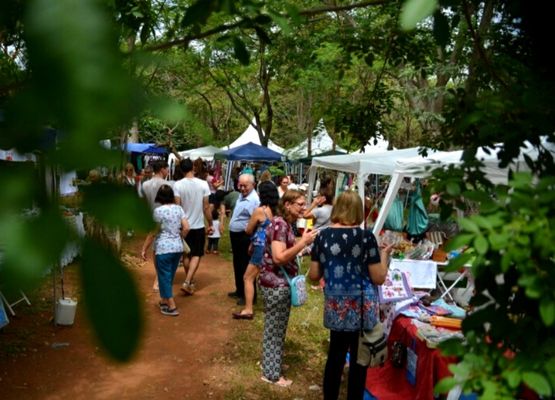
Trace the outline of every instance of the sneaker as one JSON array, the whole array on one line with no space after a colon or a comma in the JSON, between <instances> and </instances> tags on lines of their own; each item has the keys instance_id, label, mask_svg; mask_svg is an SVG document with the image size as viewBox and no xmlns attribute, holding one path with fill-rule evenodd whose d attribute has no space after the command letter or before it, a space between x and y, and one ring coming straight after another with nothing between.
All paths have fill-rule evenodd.
<instances>
[{"instance_id":1,"label":"sneaker","mask_svg":"<svg viewBox=\"0 0 555 400\"><path fill-rule=\"evenodd\" d=\"M159 301L159 305L158 303L160 310L166 309L168 308L168 304L160 302Z\"/></svg>"},{"instance_id":2,"label":"sneaker","mask_svg":"<svg viewBox=\"0 0 555 400\"><path fill-rule=\"evenodd\" d=\"M179 315L179 311L175 308L171 309L167 307L165 308L161 308L160 310L163 315L172 316L177 316Z\"/></svg>"}]
</instances>

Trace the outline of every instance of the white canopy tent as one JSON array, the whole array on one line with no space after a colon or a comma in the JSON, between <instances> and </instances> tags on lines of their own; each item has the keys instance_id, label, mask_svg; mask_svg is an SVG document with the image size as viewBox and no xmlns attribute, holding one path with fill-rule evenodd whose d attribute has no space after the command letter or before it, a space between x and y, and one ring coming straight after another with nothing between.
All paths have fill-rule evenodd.
<instances>
[{"instance_id":1,"label":"white canopy tent","mask_svg":"<svg viewBox=\"0 0 555 400\"><path fill-rule=\"evenodd\" d=\"M309 173L309 197L315 184L317 169L323 168L357 175L357 185L360 196L364 200L364 182L370 174L392 175L395 169L397 161L404 158L414 157L418 155L418 147L403 149L370 153L365 153L329 156L317 157L313 159Z\"/></svg>"},{"instance_id":2,"label":"white canopy tent","mask_svg":"<svg viewBox=\"0 0 555 400\"><path fill-rule=\"evenodd\" d=\"M458 151L444 152L437 152L425 157L419 156L401 159L396 162L396 166L390 183L377 219L372 230L376 236L382 228L390 208L404 178L406 177L423 178L431 175L432 171L438 168L444 168L450 165L461 165L463 150ZM522 149L517 159L512 162L507 168L500 168L496 150L491 151L489 154L479 148L475 158L483 163L482 170L490 181L495 184L506 184L508 181L508 176L509 168L514 171L528 171L530 170L525 161L525 156L533 160L538 158L538 152L531 144L527 143L526 147ZM555 157L555 146L545 141L542 143Z\"/></svg>"},{"instance_id":3,"label":"white canopy tent","mask_svg":"<svg viewBox=\"0 0 555 400\"><path fill-rule=\"evenodd\" d=\"M262 145L257 131L254 126L255 124L255 119L253 118L252 122L248 126L246 130L234 141L223 150L231 149L251 142L260 145ZM284 153L284 149L273 142L269 139L267 147L272 150L280 153Z\"/></svg>"},{"instance_id":4,"label":"white canopy tent","mask_svg":"<svg viewBox=\"0 0 555 400\"><path fill-rule=\"evenodd\" d=\"M325 127L323 119L320 120L312 133L311 148L312 149L311 154L313 156L318 155L333 150L338 150L347 153L346 150L338 146L334 146L334 143L332 139L329 135ZM285 150L284 152L288 159L296 160L308 157L308 139L306 139L298 145L290 149Z\"/></svg>"},{"instance_id":5,"label":"white canopy tent","mask_svg":"<svg viewBox=\"0 0 555 400\"><path fill-rule=\"evenodd\" d=\"M355 154L367 154L387 151L389 146L389 142L383 138L384 137L379 134L378 134L376 139L376 143L374 143L374 139L370 139L370 141L365 145L363 149L358 151L359 152L355 152Z\"/></svg>"},{"instance_id":6,"label":"white canopy tent","mask_svg":"<svg viewBox=\"0 0 555 400\"><path fill-rule=\"evenodd\" d=\"M189 158L193 160L200 158L206 161L210 161L214 159L214 154L223 150L221 148L210 145L209 146L205 146L193 149L178 152L182 158Z\"/></svg>"}]
</instances>

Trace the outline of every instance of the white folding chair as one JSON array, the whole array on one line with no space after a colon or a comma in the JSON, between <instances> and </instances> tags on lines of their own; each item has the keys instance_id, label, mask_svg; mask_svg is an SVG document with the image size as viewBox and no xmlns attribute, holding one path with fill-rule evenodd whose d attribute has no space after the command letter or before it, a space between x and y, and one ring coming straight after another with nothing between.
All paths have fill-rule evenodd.
<instances>
[{"instance_id":1,"label":"white folding chair","mask_svg":"<svg viewBox=\"0 0 555 400\"><path fill-rule=\"evenodd\" d=\"M1 299L5 304L8 309L12 315L12 317L16 315L13 309L13 307L21 302L26 302L30 307L31 303L28 298L22 290L19 290L21 297L14 301L10 303L1 291L0 290L0 295Z\"/></svg>"}]
</instances>

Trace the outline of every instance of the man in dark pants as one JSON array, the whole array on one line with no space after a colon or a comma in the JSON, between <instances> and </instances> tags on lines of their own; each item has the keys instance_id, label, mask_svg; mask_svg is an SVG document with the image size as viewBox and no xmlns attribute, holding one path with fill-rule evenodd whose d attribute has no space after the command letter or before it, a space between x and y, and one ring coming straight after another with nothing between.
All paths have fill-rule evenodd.
<instances>
[{"instance_id":1,"label":"man in dark pants","mask_svg":"<svg viewBox=\"0 0 555 400\"><path fill-rule=\"evenodd\" d=\"M233 254L233 263L235 284L236 290L227 294L231 297L238 298L237 305L245 305L243 276L248 265L250 257L248 253L248 249L250 244L250 236L246 234L245 229L252 214L259 205L259 199L258 195L254 189L254 176L251 174L243 174L239 176L238 184L238 188L240 195L235 206L229 225L231 246Z\"/></svg>"}]
</instances>

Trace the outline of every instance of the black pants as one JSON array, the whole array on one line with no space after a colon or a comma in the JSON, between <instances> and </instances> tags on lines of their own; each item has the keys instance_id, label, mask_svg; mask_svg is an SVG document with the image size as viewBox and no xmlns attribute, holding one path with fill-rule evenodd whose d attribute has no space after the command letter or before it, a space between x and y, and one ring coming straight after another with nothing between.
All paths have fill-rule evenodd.
<instances>
[{"instance_id":1,"label":"black pants","mask_svg":"<svg viewBox=\"0 0 555 400\"><path fill-rule=\"evenodd\" d=\"M251 237L244 232L230 232L230 238L233 255L233 264L236 293L242 298L244 298L244 284L243 277L248 265L250 258L248 251Z\"/></svg>"},{"instance_id":2,"label":"black pants","mask_svg":"<svg viewBox=\"0 0 555 400\"><path fill-rule=\"evenodd\" d=\"M350 351L347 400L362 400L364 395L364 391L367 372L367 367L362 367L356 363L359 332L331 331L330 332L330 342L327 361L325 367L323 387L325 400L337 400L339 395L341 379L343 370L345 364L347 351Z\"/></svg>"}]
</instances>

